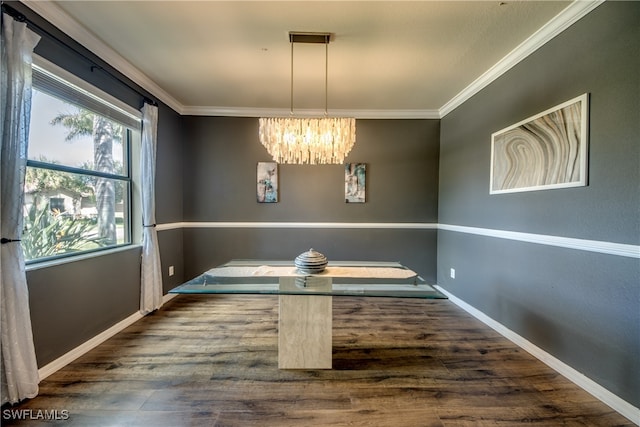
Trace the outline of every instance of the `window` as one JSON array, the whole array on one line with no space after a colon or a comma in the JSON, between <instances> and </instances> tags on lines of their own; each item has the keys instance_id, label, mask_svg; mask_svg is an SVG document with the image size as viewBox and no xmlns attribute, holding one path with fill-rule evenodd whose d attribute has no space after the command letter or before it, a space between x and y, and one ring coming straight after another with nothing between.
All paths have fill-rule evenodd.
<instances>
[{"instance_id":1,"label":"window","mask_svg":"<svg viewBox=\"0 0 640 427\"><path fill-rule=\"evenodd\" d=\"M27 166L25 184L23 245L26 262L35 262L130 244L132 240L131 204L132 186L131 149L134 134L139 134L140 118L136 110L128 111L105 100L108 96L83 82L71 82L58 76L65 73L41 59L34 62L32 103Z\"/></svg>"}]
</instances>

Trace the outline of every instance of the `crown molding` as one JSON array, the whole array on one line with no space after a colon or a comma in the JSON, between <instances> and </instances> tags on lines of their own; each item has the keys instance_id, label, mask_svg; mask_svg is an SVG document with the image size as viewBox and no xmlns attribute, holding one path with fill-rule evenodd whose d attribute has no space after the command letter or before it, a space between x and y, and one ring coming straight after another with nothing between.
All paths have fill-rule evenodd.
<instances>
[{"instance_id":1,"label":"crown molding","mask_svg":"<svg viewBox=\"0 0 640 427\"><path fill-rule=\"evenodd\" d=\"M333 115L354 117L358 119L438 119L442 118L487 86L574 23L602 4L606 0L574 0L571 4L459 93L437 110L334 110L329 113ZM21 0L21 2L75 40L82 40L82 45L173 109L182 115L254 117L290 116L290 110L283 109L204 106L185 106L158 85L146 75L99 39L52 2L37 0ZM324 110L301 110L294 113L301 116L324 116Z\"/></svg>"},{"instance_id":2,"label":"crown molding","mask_svg":"<svg viewBox=\"0 0 640 427\"><path fill-rule=\"evenodd\" d=\"M593 10L606 0L587 1L583 0L574 0L572 3L493 66L439 109L439 115L441 119L480 91L556 36Z\"/></svg>"},{"instance_id":3,"label":"crown molding","mask_svg":"<svg viewBox=\"0 0 640 427\"><path fill-rule=\"evenodd\" d=\"M429 110L407 109L399 109L397 110L341 110L344 111L343 115L348 115L357 119L440 119L440 115L439 110Z\"/></svg>"},{"instance_id":4,"label":"crown molding","mask_svg":"<svg viewBox=\"0 0 640 427\"><path fill-rule=\"evenodd\" d=\"M21 0L21 2L73 39L77 41L84 47L115 68L121 73L138 85L149 92L160 100L179 113L184 109L183 105L137 68L79 23L73 19L53 2L37 0Z\"/></svg>"},{"instance_id":5,"label":"crown molding","mask_svg":"<svg viewBox=\"0 0 640 427\"><path fill-rule=\"evenodd\" d=\"M290 109L235 107L190 106L184 106L181 115L206 116L256 117L287 117L291 116ZM439 110L367 110L331 109L327 112L329 117L352 117L358 119L440 119ZM302 109L295 109L293 117L322 117L326 114L323 109L306 110Z\"/></svg>"}]
</instances>

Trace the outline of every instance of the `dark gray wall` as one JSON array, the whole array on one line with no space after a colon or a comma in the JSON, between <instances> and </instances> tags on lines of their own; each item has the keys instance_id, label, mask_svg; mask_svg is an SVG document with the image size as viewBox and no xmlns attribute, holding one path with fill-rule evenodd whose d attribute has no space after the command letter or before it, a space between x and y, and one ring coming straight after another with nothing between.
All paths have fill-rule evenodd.
<instances>
[{"instance_id":1,"label":"dark gray wall","mask_svg":"<svg viewBox=\"0 0 640 427\"><path fill-rule=\"evenodd\" d=\"M183 216L183 156L185 140L182 117L172 110L160 103L158 122L158 142L156 162L156 224L162 224L181 223ZM163 290L165 294L184 281L183 235L181 227L169 230L158 231L158 235L163 282ZM168 276L169 265L174 267L174 276Z\"/></svg>"},{"instance_id":2,"label":"dark gray wall","mask_svg":"<svg viewBox=\"0 0 640 427\"><path fill-rule=\"evenodd\" d=\"M345 161L367 163L367 202L363 204L347 204L344 200L344 165L279 165L280 202L271 204L261 204L256 202L256 163L272 159L258 141L258 120L253 118L185 117L184 221L279 222L414 222L437 223L437 196L439 120L357 120L357 143ZM297 229L292 230L238 229L222 230L199 229L184 231L185 276L192 277L215 265L233 258L291 259L311 247L322 252L330 259L376 259L401 261L420 272L427 279L435 280L435 230L319 230Z\"/></svg>"},{"instance_id":3,"label":"dark gray wall","mask_svg":"<svg viewBox=\"0 0 640 427\"><path fill-rule=\"evenodd\" d=\"M638 245L640 238L640 190L639 186L640 84L640 2L606 2L442 119L439 200L439 223L562 236ZM640 405L640 264L637 259L531 244L440 230L438 237L438 283L455 295L636 406ZM585 187L498 195L488 195L491 133L586 92L590 93L589 185ZM449 278L449 270L456 268L456 279Z\"/></svg>"},{"instance_id":4,"label":"dark gray wall","mask_svg":"<svg viewBox=\"0 0 640 427\"><path fill-rule=\"evenodd\" d=\"M140 261L141 249L133 246L130 250L63 264L57 266L32 270L27 272L27 280L29 289L31 318L38 366L42 367L138 311L140 296Z\"/></svg>"},{"instance_id":5,"label":"dark gray wall","mask_svg":"<svg viewBox=\"0 0 640 427\"><path fill-rule=\"evenodd\" d=\"M138 311L140 295L140 248L136 246L120 252L27 271L27 278L35 348L39 367L43 366ZM20 3L10 2L11 6L27 16L29 20L44 28L46 32L33 28L42 37L35 50L37 54L65 69L135 108L140 108L147 94L112 67L88 51ZM157 157L158 168L156 193L157 217L158 222L182 221L182 153L181 149L182 117L160 102ZM182 231L172 230L160 236L165 291L183 282ZM176 275L171 278L167 277L168 265L175 265ZM92 64L99 65L102 69L91 69Z\"/></svg>"},{"instance_id":6,"label":"dark gray wall","mask_svg":"<svg viewBox=\"0 0 640 427\"><path fill-rule=\"evenodd\" d=\"M39 368L47 364L138 311L140 298L140 246L134 246L130 250L33 270L27 272L33 333ZM160 105L157 158L158 171L156 189L157 223L181 222L182 208L182 167L180 145L181 117L164 105ZM183 282L184 276L182 241L182 229L159 232L159 237L164 293ZM168 265L174 265L175 276L168 277Z\"/></svg>"},{"instance_id":7,"label":"dark gray wall","mask_svg":"<svg viewBox=\"0 0 640 427\"><path fill-rule=\"evenodd\" d=\"M334 260L398 261L410 267L430 283L435 283L436 253L436 230L390 229L277 229L255 228L223 229L200 228L184 230L185 250L185 269L188 277L194 277L209 269L232 259L252 259L291 260L300 253L314 248Z\"/></svg>"},{"instance_id":8,"label":"dark gray wall","mask_svg":"<svg viewBox=\"0 0 640 427\"><path fill-rule=\"evenodd\" d=\"M638 40L639 2L607 2L442 120L358 120L358 141L347 161L368 163L368 200L366 204L344 204L342 166L280 166L280 203L259 205L255 200L255 162L270 160L257 141L257 119L181 117L161 103L158 153L157 200L157 223L164 224L183 221L237 221L436 222L636 244L640 238L638 177L639 93ZM365 259L396 260L406 263L432 282L436 276L436 243L440 285L628 401L639 407L639 307L638 260L445 231L422 230L388 229L307 230L303 229L177 229L159 231L165 291L208 268L232 258L290 258L313 245L333 259ZM38 365L48 363L138 310L139 290L139 248L120 253L27 272ZM590 183L589 187L493 196L488 195L490 133L584 92L591 93ZM45 37L36 52L135 107L142 105L140 96L68 49ZM90 53L49 25L48 31L92 57ZM9 2L42 25L48 25L22 4ZM448 278L449 267L457 268L457 279ZM168 265L175 265L176 276L167 276ZM117 75L114 68L94 57L97 62Z\"/></svg>"}]
</instances>

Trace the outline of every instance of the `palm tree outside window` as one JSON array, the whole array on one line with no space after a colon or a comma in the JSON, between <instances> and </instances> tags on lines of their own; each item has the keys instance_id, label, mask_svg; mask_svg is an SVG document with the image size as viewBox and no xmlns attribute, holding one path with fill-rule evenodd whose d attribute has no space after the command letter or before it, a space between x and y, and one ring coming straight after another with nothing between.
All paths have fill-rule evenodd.
<instances>
[{"instance_id":1,"label":"palm tree outside window","mask_svg":"<svg viewBox=\"0 0 640 427\"><path fill-rule=\"evenodd\" d=\"M131 244L131 148L132 132L139 132L139 119L113 107L95 95L73 85L42 68L34 68L34 85L25 189L23 246L27 263Z\"/></svg>"}]
</instances>

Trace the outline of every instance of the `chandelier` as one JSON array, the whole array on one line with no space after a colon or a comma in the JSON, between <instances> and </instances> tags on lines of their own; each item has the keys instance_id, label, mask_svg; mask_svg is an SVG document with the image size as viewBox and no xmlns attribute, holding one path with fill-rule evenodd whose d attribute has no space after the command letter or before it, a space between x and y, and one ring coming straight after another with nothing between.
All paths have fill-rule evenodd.
<instances>
[{"instance_id":1,"label":"chandelier","mask_svg":"<svg viewBox=\"0 0 640 427\"><path fill-rule=\"evenodd\" d=\"M300 164L341 164L354 145L356 135L355 118L340 118L328 117L327 102L328 94L328 46L331 37L331 33L311 33L289 32L289 38L291 45L291 92L290 117L259 118L259 138L261 143L277 163ZM325 106L324 117L300 118L293 117L293 48L295 43L325 43Z\"/></svg>"}]
</instances>

